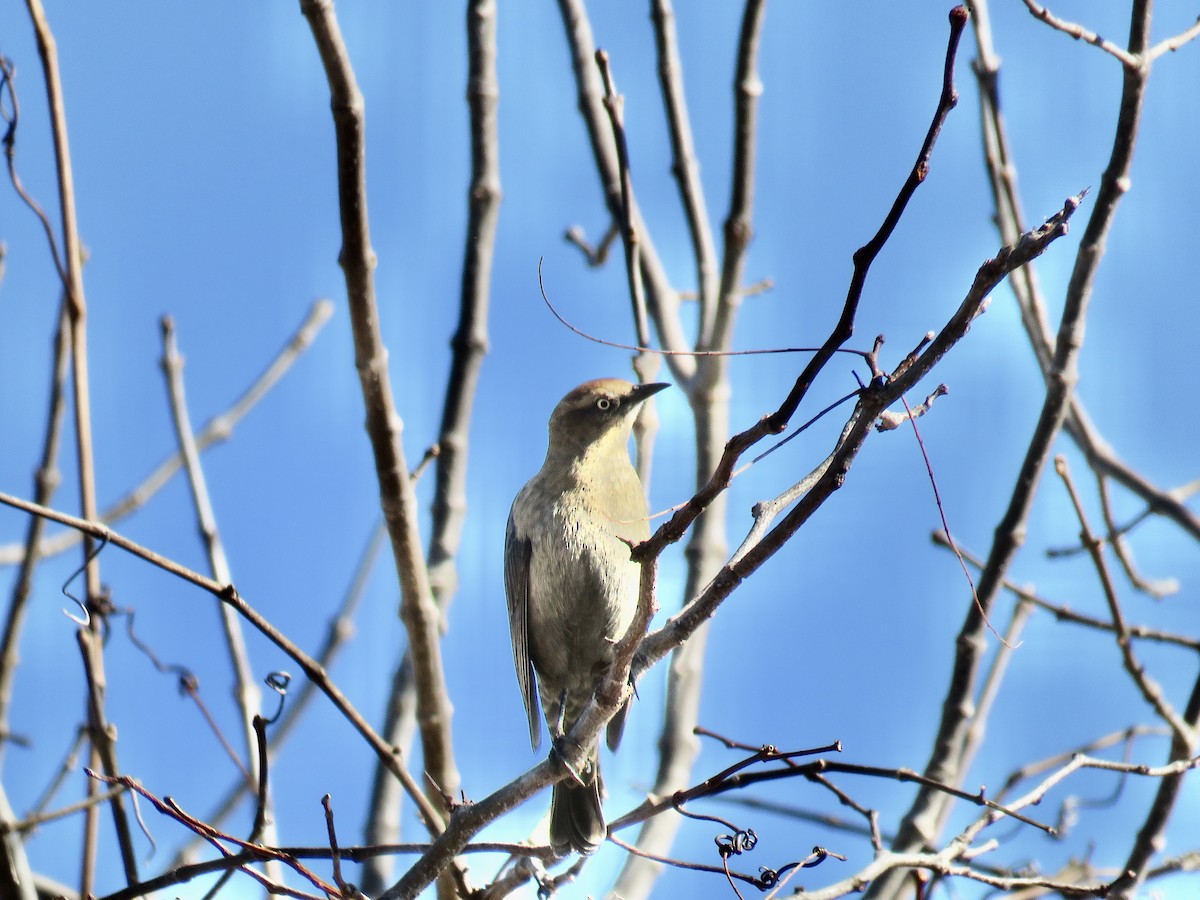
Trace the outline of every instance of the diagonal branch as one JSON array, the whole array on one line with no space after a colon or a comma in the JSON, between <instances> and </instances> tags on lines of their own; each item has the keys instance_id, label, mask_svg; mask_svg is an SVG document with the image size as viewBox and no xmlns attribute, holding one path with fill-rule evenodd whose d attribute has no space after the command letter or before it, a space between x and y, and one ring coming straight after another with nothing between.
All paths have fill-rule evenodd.
<instances>
[{"instance_id":1,"label":"diagonal branch","mask_svg":"<svg viewBox=\"0 0 1200 900\"><path fill-rule=\"evenodd\" d=\"M986 615L1003 586L1004 577L1019 548L1036 489L1050 456L1054 440L1069 411L1071 399L1078 376L1078 359L1092 286L1116 206L1129 184L1128 173L1139 125L1146 83L1145 70L1125 67L1122 97L1113 149L1077 253L1047 379L1046 395L1008 506L996 529L995 537L977 587L978 602L970 606L956 642L957 651L933 750L925 771L933 779L955 784L966 775L960 766L970 730L974 687L986 644ZM945 797L921 789L903 820L893 849L902 853L932 844L944 815ZM1143 54L1149 31L1149 2L1137 0L1132 16L1129 45L1130 53ZM903 876L894 873L870 886L868 900L896 895Z\"/></svg>"}]
</instances>

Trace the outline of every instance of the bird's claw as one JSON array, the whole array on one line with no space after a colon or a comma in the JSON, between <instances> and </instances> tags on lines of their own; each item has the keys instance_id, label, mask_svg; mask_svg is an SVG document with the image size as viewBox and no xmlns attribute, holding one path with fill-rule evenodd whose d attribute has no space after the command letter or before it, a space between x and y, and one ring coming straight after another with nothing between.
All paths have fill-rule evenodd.
<instances>
[{"instance_id":1,"label":"bird's claw","mask_svg":"<svg viewBox=\"0 0 1200 900\"><path fill-rule=\"evenodd\" d=\"M569 744L565 736L561 736L556 738L552 738L551 745L550 757L559 761L581 787L588 783L584 780L584 773L568 761Z\"/></svg>"}]
</instances>

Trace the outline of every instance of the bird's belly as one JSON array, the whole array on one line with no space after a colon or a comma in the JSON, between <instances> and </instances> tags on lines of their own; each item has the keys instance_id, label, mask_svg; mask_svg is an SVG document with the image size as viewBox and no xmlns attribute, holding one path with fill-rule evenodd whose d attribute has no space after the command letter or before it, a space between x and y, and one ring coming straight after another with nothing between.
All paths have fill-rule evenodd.
<instances>
[{"instance_id":1,"label":"bird's belly","mask_svg":"<svg viewBox=\"0 0 1200 900\"><path fill-rule=\"evenodd\" d=\"M616 538L606 534L603 541L588 543L577 537L589 529L567 529L563 532L569 536L551 553L541 541L535 541L531 558L529 630L531 660L544 686L556 692L590 693L612 659L613 646L628 627L637 604L639 567L629 559L629 548Z\"/></svg>"}]
</instances>

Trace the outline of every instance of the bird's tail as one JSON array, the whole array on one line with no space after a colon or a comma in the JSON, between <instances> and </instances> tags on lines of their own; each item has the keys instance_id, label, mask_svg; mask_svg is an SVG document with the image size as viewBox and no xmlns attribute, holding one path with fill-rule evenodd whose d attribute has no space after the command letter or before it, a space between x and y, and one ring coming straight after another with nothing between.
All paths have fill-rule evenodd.
<instances>
[{"instance_id":1,"label":"bird's tail","mask_svg":"<svg viewBox=\"0 0 1200 900\"><path fill-rule=\"evenodd\" d=\"M570 778L556 783L552 790L549 836L551 847L558 856L565 856L572 852L589 855L595 852L607 837L607 828L603 815L601 803L601 781L598 768L598 760L594 760L584 776L586 783L582 784Z\"/></svg>"}]
</instances>

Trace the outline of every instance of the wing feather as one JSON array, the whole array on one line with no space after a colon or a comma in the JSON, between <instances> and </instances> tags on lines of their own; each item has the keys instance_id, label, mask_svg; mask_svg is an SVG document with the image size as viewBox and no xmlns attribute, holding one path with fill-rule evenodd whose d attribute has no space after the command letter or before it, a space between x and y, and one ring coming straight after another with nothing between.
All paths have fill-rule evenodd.
<instances>
[{"instance_id":1,"label":"wing feather","mask_svg":"<svg viewBox=\"0 0 1200 900\"><path fill-rule=\"evenodd\" d=\"M532 553L532 540L518 534L514 520L510 514L506 531L504 573L514 662L518 681L528 718L530 739L533 750L539 750L541 740L540 715L536 678L529 654L529 609L530 565Z\"/></svg>"}]
</instances>

